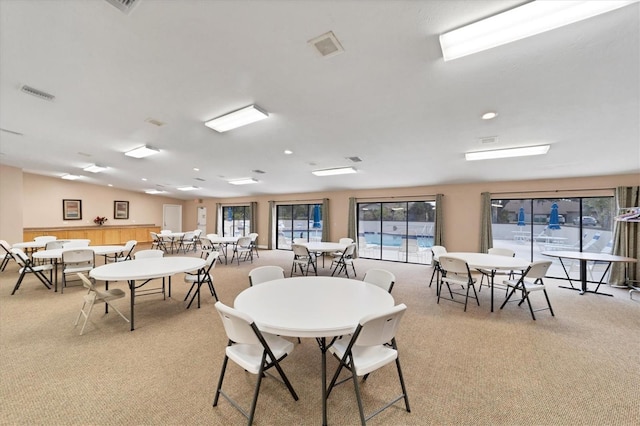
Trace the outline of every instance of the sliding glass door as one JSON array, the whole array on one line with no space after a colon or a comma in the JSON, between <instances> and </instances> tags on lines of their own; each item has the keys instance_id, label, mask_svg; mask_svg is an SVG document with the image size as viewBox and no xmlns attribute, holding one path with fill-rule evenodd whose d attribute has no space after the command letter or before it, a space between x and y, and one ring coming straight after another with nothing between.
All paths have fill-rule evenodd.
<instances>
[{"instance_id":1,"label":"sliding glass door","mask_svg":"<svg viewBox=\"0 0 640 426\"><path fill-rule=\"evenodd\" d=\"M276 248L281 249L290 249L292 241L299 238L308 241L321 241L322 237L323 222L322 215L322 204L296 204L294 205L279 205L276 207L277 225L278 229L276 239Z\"/></svg>"}]
</instances>

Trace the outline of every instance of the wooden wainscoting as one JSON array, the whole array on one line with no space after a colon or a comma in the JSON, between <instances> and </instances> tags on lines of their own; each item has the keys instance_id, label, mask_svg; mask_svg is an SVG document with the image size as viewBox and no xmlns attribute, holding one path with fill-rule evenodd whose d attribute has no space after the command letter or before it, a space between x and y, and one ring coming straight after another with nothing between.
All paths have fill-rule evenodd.
<instances>
[{"instance_id":1,"label":"wooden wainscoting","mask_svg":"<svg viewBox=\"0 0 640 426\"><path fill-rule=\"evenodd\" d=\"M149 224L145 225L117 226L111 226L105 225L101 226L79 227L51 228L25 228L23 231L23 241L31 241L38 236L50 235L55 236L59 239L87 239L91 240L91 245L109 245L124 244L130 240L136 240L140 243L152 242L150 232L160 233L160 227Z\"/></svg>"}]
</instances>

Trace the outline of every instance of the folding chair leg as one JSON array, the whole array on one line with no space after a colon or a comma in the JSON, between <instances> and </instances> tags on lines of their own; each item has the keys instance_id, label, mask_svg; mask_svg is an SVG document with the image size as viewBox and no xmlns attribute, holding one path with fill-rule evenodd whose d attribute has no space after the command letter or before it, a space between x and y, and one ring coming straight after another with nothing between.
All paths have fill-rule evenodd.
<instances>
[{"instance_id":1,"label":"folding chair leg","mask_svg":"<svg viewBox=\"0 0 640 426\"><path fill-rule=\"evenodd\" d=\"M544 290L543 288L543 292L549 308L550 312L552 316L555 316L551 305L550 302L548 295L545 288Z\"/></svg>"},{"instance_id":2,"label":"folding chair leg","mask_svg":"<svg viewBox=\"0 0 640 426\"><path fill-rule=\"evenodd\" d=\"M222 367L215 394L212 406L214 407L217 406L218 401L221 393L221 389L228 362L229 357L225 355Z\"/></svg>"}]
</instances>

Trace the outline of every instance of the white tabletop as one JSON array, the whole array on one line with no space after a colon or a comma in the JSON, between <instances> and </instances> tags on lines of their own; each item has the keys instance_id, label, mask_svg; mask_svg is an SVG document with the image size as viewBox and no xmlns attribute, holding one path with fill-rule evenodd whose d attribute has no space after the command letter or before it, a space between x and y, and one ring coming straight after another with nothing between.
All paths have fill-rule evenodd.
<instances>
[{"instance_id":1,"label":"white tabletop","mask_svg":"<svg viewBox=\"0 0 640 426\"><path fill-rule=\"evenodd\" d=\"M389 293L374 285L360 281L343 278L311 276L313 277L295 277L275 280L250 287L237 296L234 304L235 308L251 316L262 331L285 336L298 337L328 337L348 334L354 331L360 319L367 315L389 309L394 306L394 299Z\"/></svg>"},{"instance_id":2,"label":"white tabletop","mask_svg":"<svg viewBox=\"0 0 640 426\"><path fill-rule=\"evenodd\" d=\"M12 248L17 248L21 249L30 248L28 249L35 248L43 248L45 247L47 242L41 242L30 241L26 242L21 242L13 244L12 243Z\"/></svg>"},{"instance_id":3,"label":"white tabletop","mask_svg":"<svg viewBox=\"0 0 640 426\"><path fill-rule=\"evenodd\" d=\"M307 247L310 252L328 252L341 251L346 250L347 244L342 244L334 242L307 242L308 243L299 244Z\"/></svg>"},{"instance_id":4,"label":"white tabletop","mask_svg":"<svg viewBox=\"0 0 640 426\"><path fill-rule=\"evenodd\" d=\"M81 249L92 249L96 255L103 255L119 253L123 252L125 250L125 246L113 245L106 245L104 246L96 246L76 247L62 248L39 251L33 254L33 257L37 259L54 259L61 260L63 251L71 251Z\"/></svg>"},{"instance_id":5,"label":"white tabletop","mask_svg":"<svg viewBox=\"0 0 640 426\"><path fill-rule=\"evenodd\" d=\"M240 237L232 236L223 236L225 237L219 236L207 236L207 238L209 238L211 242L215 244L215 243L219 244L222 243L226 244L233 243L237 243L237 242Z\"/></svg>"},{"instance_id":6,"label":"white tabletop","mask_svg":"<svg viewBox=\"0 0 640 426\"><path fill-rule=\"evenodd\" d=\"M447 252L449 253L444 253L440 256L449 256L462 259L466 261L470 268L486 269L491 270L524 270L528 268L531 262L520 258L482 253L464 252Z\"/></svg>"},{"instance_id":7,"label":"white tabletop","mask_svg":"<svg viewBox=\"0 0 640 426\"><path fill-rule=\"evenodd\" d=\"M112 263L100 266L95 268L90 272L90 276L97 280L112 281L138 280L165 277L184 272L195 271L205 266L206 262L204 259L192 257L162 257L160 258L152 258L136 259L123 262Z\"/></svg>"},{"instance_id":8,"label":"white tabletop","mask_svg":"<svg viewBox=\"0 0 640 426\"><path fill-rule=\"evenodd\" d=\"M605 253L589 252L567 251L546 251L541 253L543 255L553 257L573 259L577 260L611 262L637 262L638 260L634 258L615 255Z\"/></svg>"},{"instance_id":9,"label":"white tabletop","mask_svg":"<svg viewBox=\"0 0 640 426\"><path fill-rule=\"evenodd\" d=\"M166 233L156 234L159 236L165 238L180 238L184 236L185 234L185 232L172 232L170 233Z\"/></svg>"}]
</instances>

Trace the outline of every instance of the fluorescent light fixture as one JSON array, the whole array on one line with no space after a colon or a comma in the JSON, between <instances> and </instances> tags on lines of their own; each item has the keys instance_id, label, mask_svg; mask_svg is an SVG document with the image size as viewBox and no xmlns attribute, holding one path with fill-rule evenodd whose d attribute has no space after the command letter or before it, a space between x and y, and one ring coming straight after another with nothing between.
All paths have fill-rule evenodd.
<instances>
[{"instance_id":1,"label":"fluorescent light fixture","mask_svg":"<svg viewBox=\"0 0 640 426\"><path fill-rule=\"evenodd\" d=\"M181 187L176 188L181 191L190 191L199 189L198 187L192 186L185 186Z\"/></svg>"},{"instance_id":2,"label":"fluorescent light fixture","mask_svg":"<svg viewBox=\"0 0 640 426\"><path fill-rule=\"evenodd\" d=\"M317 170L312 171L313 174L317 176L322 176L339 175L344 174L357 173L357 170L353 167L344 167L340 168L337 168Z\"/></svg>"},{"instance_id":3,"label":"fluorescent light fixture","mask_svg":"<svg viewBox=\"0 0 640 426\"><path fill-rule=\"evenodd\" d=\"M144 145L144 146L139 147L127 152L125 152L125 155L135 158L143 158L156 154L160 152L160 150L149 146Z\"/></svg>"},{"instance_id":4,"label":"fluorescent light fixture","mask_svg":"<svg viewBox=\"0 0 640 426\"><path fill-rule=\"evenodd\" d=\"M539 155L545 154L549 151L550 145L540 145L538 146L533 146L518 148L503 149L464 153L467 161L494 159L515 157Z\"/></svg>"},{"instance_id":5,"label":"fluorescent light fixture","mask_svg":"<svg viewBox=\"0 0 640 426\"><path fill-rule=\"evenodd\" d=\"M162 194L167 192L165 191L154 189L150 189L152 190L146 190L145 193L148 194Z\"/></svg>"},{"instance_id":6,"label":"fluorescent light fixture","mask_svg":"<svg viewBox=\"0 0 640 426\"><path fill-rule=\"evenodd\" d=\"M64 174L66 175L62 175L61 178L67 180L76 180L80 178L81 176L70 174Z\"/></svg>"},{"instance_id":7,"label":"fluorescent light fixture","mask_svg":"<svg viewBox=\"0 0 640 426\"><path fill-rule=\"evenodd\" d=\"M505 12L440 35L440 42L445 62L451 60L506 44L567 25L623 7L639 0L589 0L583 1L567 0L555 0L553 1L533 1Z\"/></svg>"},{"instance_id":8,"label":"fluorescent light fixture","mask_svg":"<svg viewBox=\"0 0 640 426\"><path fill-rule=\"evenodd\" d=\"M482 119L485 120L490 120L494 118L498 115L496 112L490 111L492 112L488 112L482 115Z\"/></svg>"},{"instance_id":9,"label":"fluorescent light fixture","mask_svg":"<svg viewBox=\"0 0 640 426\"><path fill-rule=\"evenodd\" d=\"M228 183L235 185L241 185L258 183L259 182L257 179L253 178L241 178L243 179L239 179L229 180Z\"/></svg>"},{"instance_id":10,"label":"fluorescent light fixture","mask_svg":"<svg viewBox=\"0 0 640 426\"><path fill-rule=\"evenodd\" d=\"M96 165L98 164L95 164L88 166L82 170L89 172L96 173L98 173L104 171L108 169L108 167L104 166Z\"/></svg>"},{"instance_id":11,"label":"fluorescent light fixture","mask_svg":"<svg viewBox=\"0 0 640 426\"><path fill-rule=\"evenodd\" d=\"M222 133L248 124L268 118L269 114L255 105L251 105L211 120L204 122L205 126Z\"/></svg>"}]
</instances>

